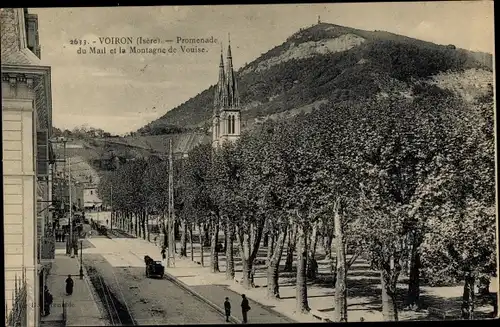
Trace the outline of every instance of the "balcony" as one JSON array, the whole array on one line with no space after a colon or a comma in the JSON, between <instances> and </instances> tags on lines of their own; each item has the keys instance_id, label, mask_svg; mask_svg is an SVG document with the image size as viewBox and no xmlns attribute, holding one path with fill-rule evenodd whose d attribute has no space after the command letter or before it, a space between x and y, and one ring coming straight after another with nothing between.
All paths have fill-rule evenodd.
<instances>
[{"instance_id":1,"label":"balcony","mask_svg":"<svg viewBox=\"0 0 500 327\"><path fill-rule=\"evenodd\" d=\"M55 258L55 236L52 231L46 231L45 235L40 237L40 241L38 244L39 255L40 263L45 263L52 262Z\"/></svg>"}]
</instances>

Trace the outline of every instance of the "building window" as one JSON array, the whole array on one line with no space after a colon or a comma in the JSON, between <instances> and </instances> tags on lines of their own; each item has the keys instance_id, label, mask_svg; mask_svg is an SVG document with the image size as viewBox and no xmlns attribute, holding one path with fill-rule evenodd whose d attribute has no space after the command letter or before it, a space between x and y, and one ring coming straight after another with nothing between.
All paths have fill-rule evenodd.
<instances>
[{"instance_id":1,"label":"building window","mask_svg":"<svg viewBox=\"0 0 500 327\"><path fill-rule=\"evenodd\" d=\"M93 195L93 191L91 189L90 194L91 195Z\"/></svg>"},{"instance_id":2,"label":"building window","mask_svg":"<svg viewBox=\"0 0 500 327\"><path fill-rule=\"evenodd\" d=\"M227 124L227 128L228 134L231 134L231 117L233 116L229 115L228 117Z\"/></svg>"},{"instance_id":3,"label":"building window","mask_svg":"<svg viewBox=\"0 0 500 327\"><path fill-rule=\"evenodd\" d=\"M235 117L233 114L232 119L232 134L235 134Z\"/></svg>"}]
</instances>

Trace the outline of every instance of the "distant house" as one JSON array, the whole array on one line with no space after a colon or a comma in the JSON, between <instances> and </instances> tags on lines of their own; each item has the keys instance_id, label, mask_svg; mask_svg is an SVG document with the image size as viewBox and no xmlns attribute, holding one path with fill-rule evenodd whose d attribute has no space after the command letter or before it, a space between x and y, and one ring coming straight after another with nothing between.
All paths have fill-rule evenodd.
<instances>
[{"instance_id":1,"label":"distant house","mask_svg":"<svg viewBox=\"0 0 500 327\"><path fill-rule=\"evenodd\" d=\"M102 201L99 197L98 195L97 186L95 185L88 185L84 188L83 192L83 196L84 208L88 210L89 209L95 209L99 210L102 206Z\"/></svg>"}]
</instances>

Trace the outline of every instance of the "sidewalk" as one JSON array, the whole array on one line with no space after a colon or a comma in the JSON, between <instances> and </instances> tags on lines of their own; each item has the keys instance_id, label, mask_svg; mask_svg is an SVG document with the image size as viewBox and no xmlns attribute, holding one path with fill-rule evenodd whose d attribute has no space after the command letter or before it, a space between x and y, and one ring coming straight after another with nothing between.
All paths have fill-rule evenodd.
<instances>
[{"instance_id":1,"label":"sidewalk","mask_svg":"<svg viewBox=\"0 0 500 327\"><path fill-rule=\"evenodd\" d=\"M62 320L62 312L63 314L62 302L64 301L67 313L66 326L105 326L105 320L102 316L92 292L91 287L84 270L84 279L80 281L79 274L79 262L77 257L73 258L61 253L56 253L50 274L47 279L47 285L53 296L53 302L50 315L46 317L42 317L40 321L53 321ZM70 273L74 282L74 286L73 295L67 296L65 290L65 280Z\"/></svg>"},{"instance_id":2,"label":"sidewalk","mask_svg":"<svg viewBox=\"0 0 500 327\"><path fill-rule=\"evenodd\" d=\"M179 281L178 285L182 287L188 288L203 299L212 306L218 306L220 311L224 311L223 305L225 297L229 297L232 307L232 315L238 322L242 320L240 303L242 299L240 295L246 291L237 292L229 287L235 282L231 281L226 281L224 273L211 274L208 269L209 259L205 260L207 266L203 268L189 259L181 259L176 256L173 268L165 268L166 273ZM251 309L248 315L249 323L292 323L296 321L272 309L270 305L265 305L255 301L247 295ZM128 239L127 242L123 242L131 253L142 259L146 254L156 260L160 260L159 247L148 241L138 238L136 239Z\"/></svg>"}]
</instances>

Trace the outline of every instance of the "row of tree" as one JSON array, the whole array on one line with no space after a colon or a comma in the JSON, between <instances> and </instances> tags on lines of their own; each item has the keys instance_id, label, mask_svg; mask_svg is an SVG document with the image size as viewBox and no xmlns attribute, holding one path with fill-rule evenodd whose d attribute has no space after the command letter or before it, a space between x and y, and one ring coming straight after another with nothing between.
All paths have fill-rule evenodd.
<instances>
[{"instance_id":1,"label":"row of tree","mask_svg":"<svg viewBox=\"0 0 500 327\"><path fill-rule=\"evenodd\" d=\"M296 252L297 312L309 311L306 279L315 277L317 246L322 243L335 276L335 321L347 321L347 272L359 255L370 261L373 269L380 271L384 320L398 320L397 285L401 274L409 274L407 305L418 305L421 279L431 283L464 281L462 313L464 318L472 318L474 310L474 286L478 284L487 290L490 277L495 273L495 175L492 97L488 96L473 103L466 103L453 98L425 99L389 99L360 104L326 106L306 115L302 114L289 121L269 122L245 134L235 143L226 143L215 151L211 145L201 145L191 151L188 158L174 161L175 218L181 223L181 254L186 255L187 240L198 227L201 245L210 238L212 272L219 272L217 250L219 230L223 229L227 264L226 278L234 279L234 255L241 256L243 271L242 286L251 287L251 269L262 242L268 245L268 296L279 298L279 266L286 247L285 270L291 270ZM131 161L101 181L99 195L108 202L112 184L114 210L123 217L136 217L135 227L146 237L146 218L151 211L166 213L168 208L168 164L158 157Z\"/></svg>"}]
</instances>

